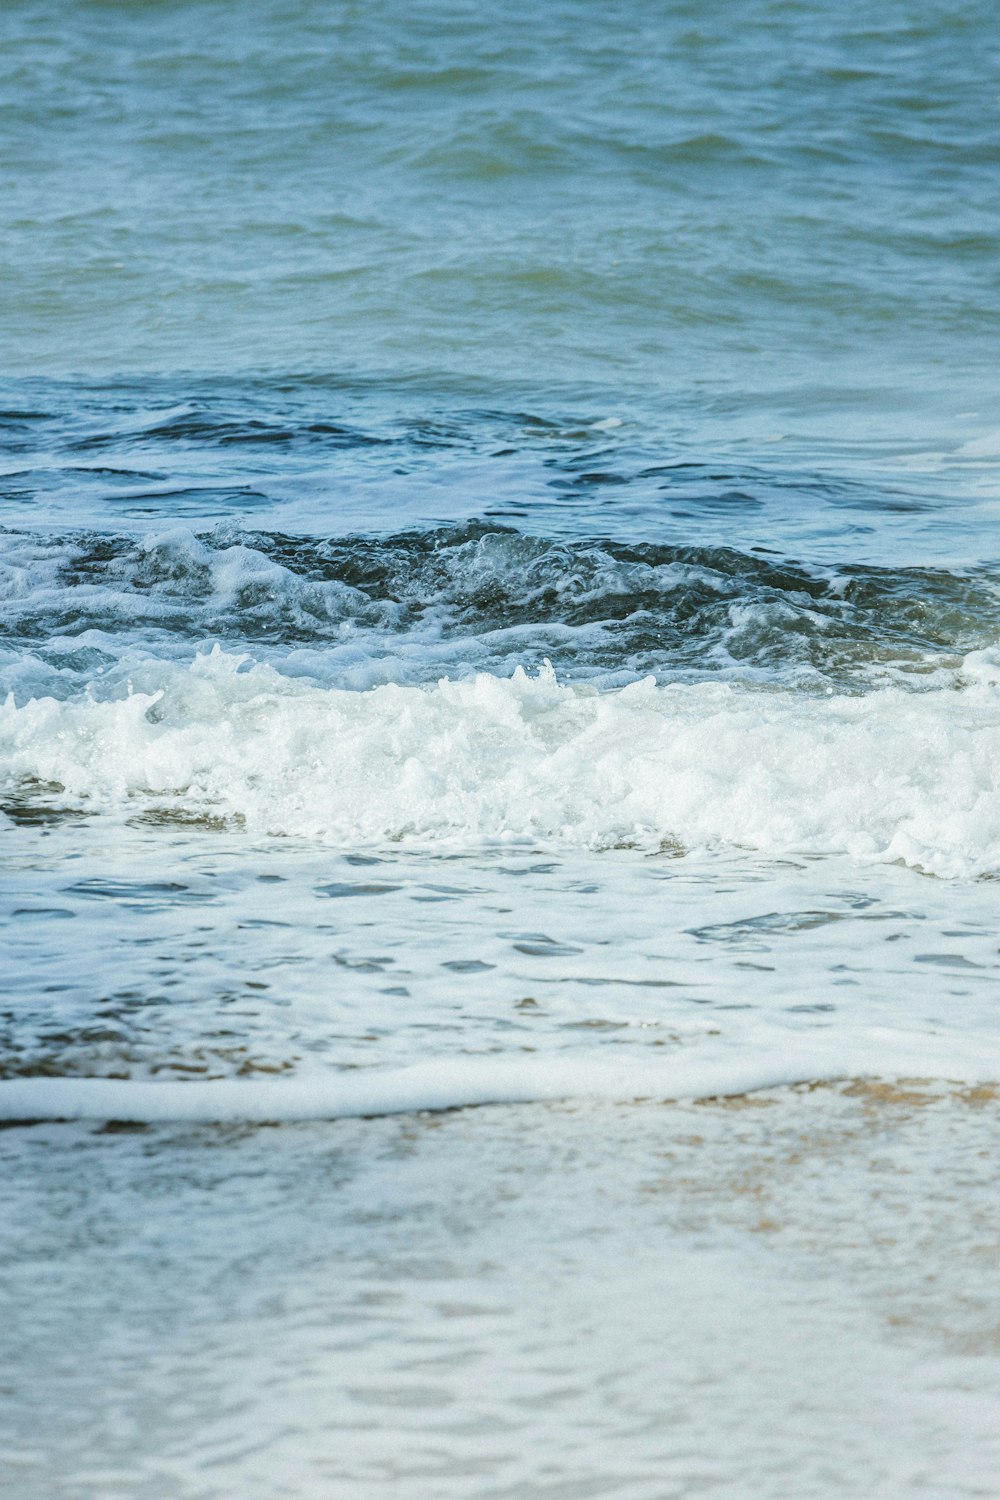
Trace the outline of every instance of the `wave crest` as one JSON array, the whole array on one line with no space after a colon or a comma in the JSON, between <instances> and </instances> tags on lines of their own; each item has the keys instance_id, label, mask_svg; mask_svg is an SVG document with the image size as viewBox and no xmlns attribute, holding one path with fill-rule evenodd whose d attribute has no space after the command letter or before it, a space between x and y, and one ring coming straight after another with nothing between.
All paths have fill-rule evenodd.
<instances>
[{"instance_id":1,"label":"wave crest","mask_svg":"<svg viewBox=\"0 0 1000 1500\"><path fill-rule=\"evenodd\" d=\"M860 860L899 861L939 876L974 876L1000 872L1000 807L995 770L1000 756L1000 679L994 655L967 658L964 690L936 689L917 694L892 687L863 696L811 696L709 683L659 686L650 678L610 692L558 681L552 667L502 678L487 674L425 686L386 685L363 693L324 688L217 648L185 668L151 660L135 669L128 697L7 702L0 714L0 776L12 796L32 783L56 784L72 805L106 810L143 808L236 821L255 832L318 838L338 845L526 840L579 848L741 845L772 854L846 854Z\"/></svg>"}]
</instances>

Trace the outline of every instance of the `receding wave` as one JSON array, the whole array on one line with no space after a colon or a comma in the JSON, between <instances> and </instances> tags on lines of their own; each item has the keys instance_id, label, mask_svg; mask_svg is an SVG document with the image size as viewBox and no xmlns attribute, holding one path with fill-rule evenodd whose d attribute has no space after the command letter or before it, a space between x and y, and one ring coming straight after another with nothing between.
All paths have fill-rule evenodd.
<instances>
[{"instance_id":1,"label":"receding wave","mask_svg":"<svg viewBox=\"0 0 1000 1500\"><path fill-rule=\"evenodd\" d=\"M8 701L0 712L0 774L9 796L42 783L74 806L102 810L154 809L234 822L256 832L310 837L336 844L531 841L578 848L743 846L770 853L844 854L863 861L901 862L941 877L1000 873L1000 804L995 793L1000 745L1000 657L984 652L965 658L961 690L951 685L916 693L895 686L864 694L814 695L720 683L658 685L650 677L611 692L559 681L551 666L505 678L486 674L424 686L386 685L363 693L323 687L216 648L189 666L137 661L127 695Z\"/></svg>"}]
</instances>

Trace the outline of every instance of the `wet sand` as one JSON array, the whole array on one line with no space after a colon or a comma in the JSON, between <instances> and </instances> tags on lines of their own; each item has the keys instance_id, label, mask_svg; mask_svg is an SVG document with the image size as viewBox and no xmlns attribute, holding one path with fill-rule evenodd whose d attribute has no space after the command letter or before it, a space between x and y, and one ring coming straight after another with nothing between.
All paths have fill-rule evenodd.
<instances>
[{"instance_id":1,"label":"wet sand","mask_svg":"<svg viewBox=\"0 0 1000 1500\"><path fill-rule=\"evenodd\" d=\"M809 1086L684 1105L542 1104L268 1128L58 1125L12 1128L0 1135L3 1278L0 1353L6 1388L0 1432L19 1500L112 1497L442 1497L523 1500L687 1496L992 1496L1000 1466L1000 1207L996 1187L1000 1124L996 1089L910 1081Z\"/></svg>"}]
</instances>

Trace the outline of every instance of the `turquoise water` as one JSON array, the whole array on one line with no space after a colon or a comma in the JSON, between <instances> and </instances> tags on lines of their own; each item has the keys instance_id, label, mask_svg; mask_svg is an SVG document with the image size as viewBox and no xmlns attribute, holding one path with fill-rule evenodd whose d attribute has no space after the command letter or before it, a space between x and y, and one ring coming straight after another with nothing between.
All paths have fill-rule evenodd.
<instances>
[{"instance_id":1,"label":"turquoise water","mask_svg":"<svg viewBox=\"0 0 1000 1500\"><path fill-rule=\"evenodd\" d=\"M1000 304L997 264L1000 69L990 6L789 4L679 5L420 6L12 3L0 18L5 210L1 227L4 406L51 420L5 419L10 466L8 517L57 510L76 519L259 512L277 499L272 525L378 524L521 509L561 479L571 529L619 529L655 491L635 530L648 542L664 515L660 486L636 477L659 465L704 464L684 540L724 537L859 560L978 562L990 557L1000 414L993 373ZM142 441L143 426L190 402L211 419L175 444L164 475ZM434 495L385 485L358 511L354 492L382 459L379 486L403 466L419 469ZM200 510L176 483L208 472L217 490ZM224 454L198 452L214 420L223 427ZM108 460L95 483L80 445ZM122 473L140 454L155 483ZM154 484L174 486L168 504L150 504ZM740 490L761 513L742 526ZM479 473L471 460L513 448Z\"/></svg>"},{"instance_id":2,"label":"turquoise water","mask_svg":"<svg viewBox=\"0 0 1000 1500\"><path fill-rule=\"evenodd\" d=\"M999 74L993 8L985 4L749 3L737 17L726 3L526 6L176 3L47 5L15 2L4 8L2 86L5 103L4 368L13 374L294 373L429 382L449 397L465 389L649 401L659 421L735 427L758 442L789 426L812 435L924 442L950 437L962 411L996 400L991 371L1000 311L996 174Z\"/></svg>"},{"instance_id":3,"label":"turquoise water","mask_svg":"<svg viewBox=\"0 0 1000 1500\"><path fill-rule=\"evenodd\" d=\"M914 1314L911 1357L853 1300L860 1262L819 1296L812 1246L767 1258L722 1215L636 1209L643 1164L664 1131L699 1140L696 1107L629 1104L642 1137L614 1225L599 1212L630 1136L624 1101L736 1095L861 1075L953 1080L964 1091L1000 1078L995 881L1000 876L1000 44L993 7L933 2L475 5L11 1L0 15L0 1121L76 1121L9 1133L19 1287L70 1222L77 1260L56 1261L49 1301L14 1293L4 1367L20 1364L16 1498L327 1494L657 1500L700 1487L707 1495L834 1496L880 1464L877 1410L858 1371L898 1385L878 1494L982 1494L998 1423L965 1401L967 1368L937 1366L934 1329L985 1294L970 1243L942 1315ZM553 1226L537 1243L552 1293L528 1288L517 1222L488 1261L508 1153L532 1141L517 1211L530 1219L561 1198L553 1186L561 1159L578 1163L572 1206L582 1234L605 1246L578 1260ZM613 1456L571 1456L580 1431L594 1429L593 1394L621 1378L627 1409L655 1426L662 1347L677 1349L660 1417L678 1426L680 1450L665 1455L610 1418ZM134 1311L124 1318L101 1266L108 1220L155 1195L190 1206L200 1269L189 1289L181 1218L132 1241L115 1231ZM839 1385L810 1390L804 1422L767 1439L788 1406L780 1372L763 1354L772 1282L789 1317L788 1368L812 1370L812 1347L834 1340ZM188 1403L189 1340L150 1361L129 1340L134 1321L185 1304L214 1332ZM460 1405L464 1363L520 1369L479 1426L434 1416L431 1448L415 1448L412 1411ZM512 1316L482 1337L461 1313L461 1338L418 1287L461 1280L461 1306L490 1285ZM254 1373L210 1289L239 1283L280 1364ZM45 1323L40 1348L71 1346L81 1277L99 1350L66 1384L57 1358L20 1359ZM657 1306L633 1356L625 1284L601 1279L643 1245L644 1284ZM440 1349L448 1379L431 1396L394 1384L408 1341ZM217 1219L197 1183L226 1182L230 1162L247 1187L242 1262L230 1207ZM708 1203L733 1141L720 1114L691 1192ZM373 1121L388 1114L495 1105L429 1147L437 1122ZM855 1146L838 1157L849 1245L868 1166ZM325 1401L367 1446L355 1467L331 1460ZM761 1441L748 1468L738 1444L713 1449L729 1410L743 1410ZM463 1219L447 1208L486 1160L498 1185ZM324 1289L342 1259L364 1266L358 1305ZM816 1432L843 1421L841 1469L815 1464ZM408 1227L366 1238L381 1190ZM78 1416L42 1445L29 1428L65 1409L70 1388ZM534 1382L563 1362L550 1400L524 1420ZM937 1124L912 1146L930 1195ZM944 1243L907 1252L904 1293ZM314 1219L308 1185L351 1182L342 1213L332 1186ZM276 1263L310 1262L275 1306ZM362 1309L411 1298L397 1325ZM799 1094L771 1098L795 1134ZM32 1162L52 1201L31 1205ZM324 1346L325 1319L357 1330ZM580 1299L602 1310L589 1342Z\"/></svg>"},{"instance_id":4,"label":"turquoise water","mask_svg":"<svg viewBox=\"0 0 1000 1500\"><path fill-rule=\"evenodd\" d=\"M789 4L677 5L422 6L12 3L0 21L6 211L1 225L4 405L61 419L33 426L8 418L9 448L40 461L88 443L127 468L151 414L204 403L226 428L226 463L211 466L230 494L204 510L260 511L262 480L321 470L324 521L380 455L390 473L438 450L429 477L439 499L382 491L359 517L365 523L523 505L541 486L508 456L472 476L458 462L502 448L546 448L584 475L609 473L591 512L570 517L584 531L627 524L639 474L659 464L700 463L731 534L803 547L830 502L844 506L832 527L839 561L876 548L898 560L981 561L994 508L1000 410L993 373L1000 304L997 264L1000 66L990 6ZM146 485L83 475L81 493L59 494L79 520L151 514ZM52 503L53 476L18 474L13 516ZM346 421L369 444L391 438L391 451L373 455L322 429ZM743 529L735 492L749 485L764 513ZM204 471L188 441L166 476ZM694 512L685 539L700 541L714 518ZM858 517L876 490L877 529ZM198 514L178 496L162 513ZM283 492L281 520L301 518ZM952 524L961 500L979 506Z\"/></svg>"}]
</instances>

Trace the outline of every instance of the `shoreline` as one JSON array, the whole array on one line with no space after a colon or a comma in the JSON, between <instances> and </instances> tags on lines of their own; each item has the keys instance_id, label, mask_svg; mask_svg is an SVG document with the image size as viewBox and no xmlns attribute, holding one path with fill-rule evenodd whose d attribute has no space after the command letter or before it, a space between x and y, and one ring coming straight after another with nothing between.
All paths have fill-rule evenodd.
<instances>
[{"instance_id":1,"label":"shoreline","mask_svg":"<svg viewBox=\"0 0 1000 1500\"><path fill-rule=\"evenodd\" d=\"M862 1071L830 1062L822 1072L806 1048L790 1048L791 1060L762 1062L760 1058L703 1059L692 1046L652 1063L639 1056L620 1063L599 1058L485 1056L442 1059L396 1068L370 1067L276 1079L218 1078L198 1081L83 1077L22 1076L0 1080L0 1124L67 1121L115 1121L136 1124L271 1124L448 1113L478 1108L549 1103L687 1104L747 1098L781 1089L794 1090L841 1086L861 1092L883 1090L885 1098L952 1098L985 1103L997 1099L1000 1077L988 1050L982 1066L963 1077L899 1065Z\"/></svg>"},{"instance_id":2,"label":"shoreline","mask_svg":"<svg viewBox=\"0 0 1000 1500\"><path fill-rule=\"evenodd\" d=\"M0 1132L0 1243L6 1264L0 1351L18 1374L0 1424L21 1497L147 1493L190 1500L215 1486L257 1500L279 1493L446 1500L620 1494L635 1500L698 1493L796 1499L846 1493L950 1499L988 1495L1000 1461L1000 1348L994 1266L1000 1227L994 1165L1000 1146L996 1093L851 1082L669 1106L582 1101L260 1128L185 1124L142 1129L72 1124ZM44 1446L30 1443L28 1413L52 1435Z\"/></svg>"}]
</instances>

